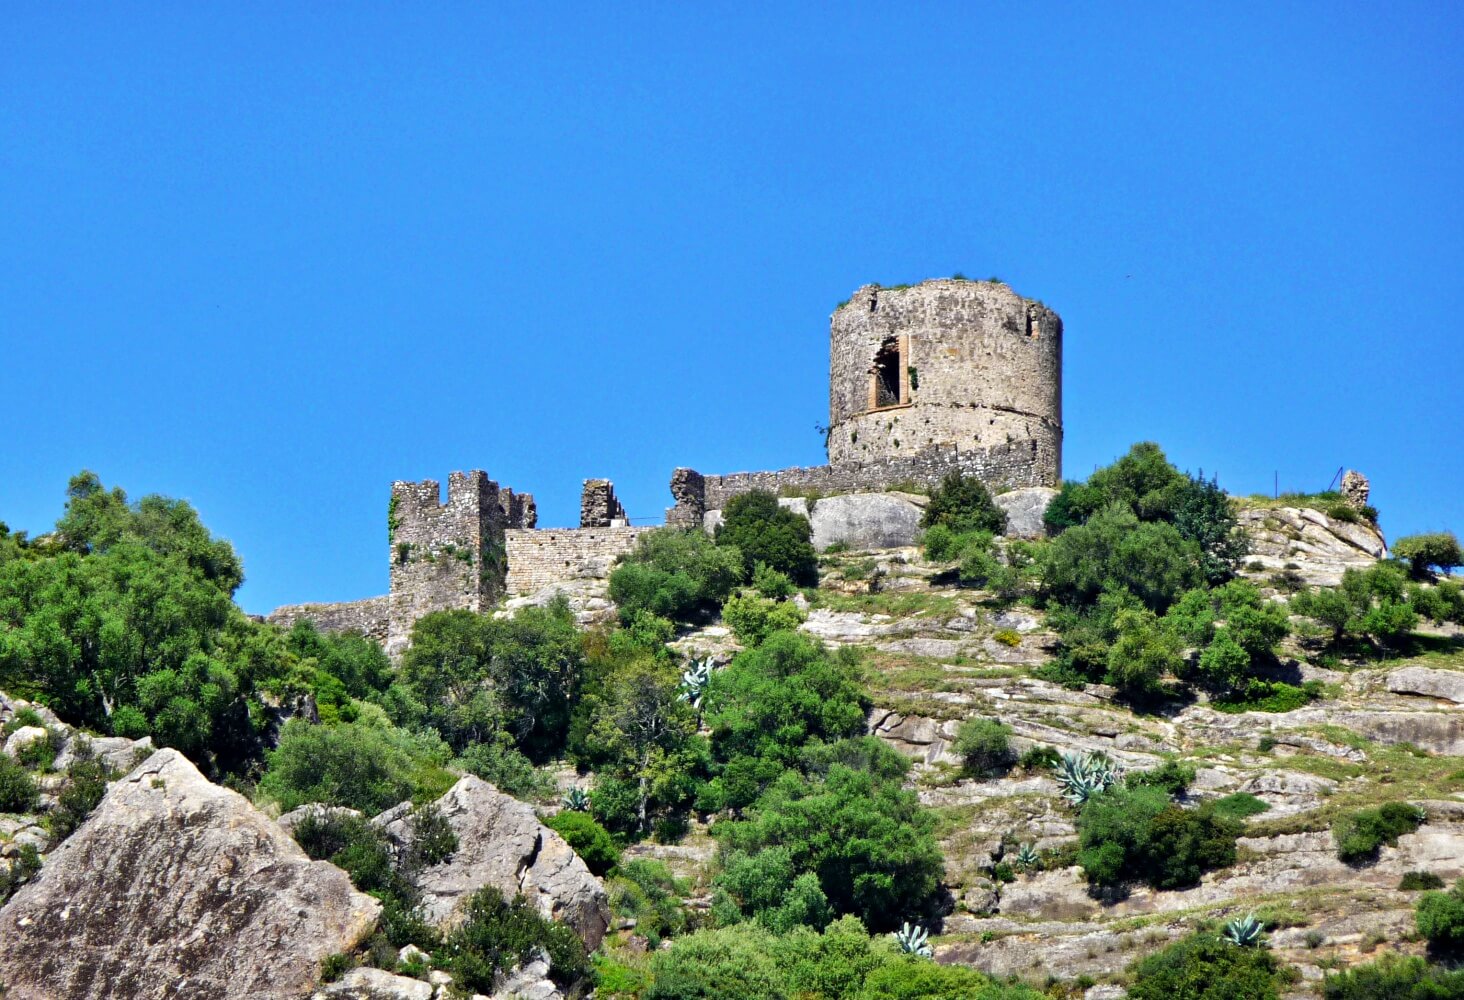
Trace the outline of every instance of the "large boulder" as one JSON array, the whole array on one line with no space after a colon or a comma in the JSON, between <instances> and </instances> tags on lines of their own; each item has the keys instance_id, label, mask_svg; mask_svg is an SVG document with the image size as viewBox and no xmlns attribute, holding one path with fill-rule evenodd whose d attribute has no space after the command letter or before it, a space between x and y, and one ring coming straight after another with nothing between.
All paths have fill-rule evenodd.
<instances>
[{"instance_id":1,"label":"large boulder","mask_svg":"<svg viewBox=\"0 0 1464 1000\"><path fill-rule=\"evenodd\" d=\"M1265 577L1282 572L1294 572L1307 586L1337 586L1348 568L1365 569L1387 555L1385 540L1375 526L1363 521L1352 522L1332 518L1320 511L1309 508L1257 508L1241 507L1236 520L1248 539L1250 550L1244 560L1248 572Z\"/></svg>"},{"instance_id":2,"label":"large boulder","mask_svg":"<svg viewBox=\"0 0 1464 1000\"><path fill-rule=\"evenodd\" d=\"M906 496L888 493L866 493L834 496L819 499L812 506L810 517L815 550L823 551L837 543L858 550L896 548L915 544L920 534L921 507Z\"/></svg>"},{"instance_id":3,"label":"large boulder","mask_svg":"<svg viewBox=\"0 0 1464 1000\"><path fill-rule=\"evenodd\" d=\"M1006 537L1029 539L1043 538L1047 535L1044 519L1046 510L1059 491L1049 487L1030 487L1011 490L993 497L995 504L1007 513Z\"/></svg>"},{"instance_id":4,"label":"large boulder","mask_svg":"<svg viewBox=\"0 0 1464 1000\"><path fill-rule=\"evenodd\" d=\"M1393 671L1386 677L1386 687L1390 692L1425 696L1448 701L1457 704L1464 704L1464 672L1432 669L1410 665Z\"/></svg>"},{"instance_id":5,"label":"large boulder","mask_svg":"<svg viewBox=\"0 0 1464 1000\"><path fill-rule=\"evenodd\" d=\"M435 803L458 838L457 850L443 862L422 869L413 879L422 894L425 916L433 922L451 924L472 893L488 885L498 889L508 898L521 893L546 917L561 920L574 928L591 951L602 941L610 920L608 898L604 888L560 835L541 824L530 806L500 792L477 777L465 776ZM374 819L398 847L406 847L413 838L410 803L404 803Z\"/></svg>"},{"instance_id":6,"label":"large boulder","mask_svg":"<svg viewBox=\"0 0 1464 1000\"><path fill-rule=\"evenodd\" d=\"M178 751L165 748L113 784L88 820L47 858L37 879L24 887L0 912L0 984L6 1000L73 1000L189 998L199 1000L251 997L288 998L308 995L328 954L354 949L374 928L380 907L375 900L353 889L345 873L325 862L312 862L282 829L237 793L209 783Z\"/></svg>"}]
</instances>

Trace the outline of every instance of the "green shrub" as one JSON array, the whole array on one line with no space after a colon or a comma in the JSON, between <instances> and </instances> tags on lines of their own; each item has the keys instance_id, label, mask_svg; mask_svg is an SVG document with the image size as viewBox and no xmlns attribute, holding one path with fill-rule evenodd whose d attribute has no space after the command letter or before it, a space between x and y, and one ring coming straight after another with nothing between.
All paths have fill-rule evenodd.
<instances>
[{"instance_id":1,"label":"green shrub","mask_svg":"<svg viewBox=\"0 0 1464 1000\"><path fill-rule=\"evenodd\" d=\"M1435 891L1425 892L1416 905L1415 914L1417 929L1429 942L1430 946L1442 952L1457 952L1464 943L1464 879L1460 879L1448 892Z\"/></svg>"},{"instance_id":2,"label":"green shrub","mask_svg":"<svg viewBox=\"0 0 1464 1000\"><path fill-rule=\"evenodd\" d=\"M1142 959L1132 967L1133 981L1128 987L1129 1000L1275 1000L1279 996L1278 983L1280 969L1274 956L1267 949L1237 947L1213 932L1197 933Z\"/></svg>"},{"instance_id":3,"label":"green shrub","mask_svg":"<svg viewBox=\"0 0 1464 1000\"><path fill-rule=\"evenodd\" d=\"M985 532L995 536L1001 534L1006 530L1007 514L993 500L986 486L980 479L956 471L944 476L938 487L931 492L930 500L922 514L921 527L928 528L942 526L957 534L969 532Z\"/></svg>"},{"instance_id":4,"label":"green shrub","mask_svg":"<svg viewBox=\"0 0 1464 1000\"><path fill-rule=\"evenodd\" d=\"M997 720L988 718L971 718L961 724L952 745L954 752L963 758L966 770L971 774L982 775L1004 772L1011 767L1012 759L1009 738L1012 732L1011 727Z\"/></svg>"},{"instance_id":5,"label":"green shrub","mask_svg":"<svg viewBox=\"0 0 1464 1000\"><path fill-rule=\"evenodd\" d=\"M546 826L558 833L584 862L593 874L603 876L618 864L621 853L607 830L586 813L569 810L562 810L544 821Z\"/></svg>"},{"instance_id":6,"label":"green shrub","mask_svg":"<svg viewBox=\"0 0 1464 1000\"><path fill-rule=\"evenodd\" d=\"M1113 619L1114 637L1108 652L1105 679L1128 698L1143 699L1161 693L1163 678L1180 670L1182 663L1179 644L1174 637L1160 626L1157 616L1146 608L1119 610Z\"/></svg>"},{"instance_id":7,"label":"green shrub","mask_svg":"<svg viewBox=\"0 0 1464 1000\"><path fill-rule=\"evenodd\" d=\"M556 786L551 776L535 768L532 762L516 749L512 739L507 733L500 732L489 742L472 744L466 748L452 762L452 766L483 779L505 793L520 799L541 799L553 795Z\"/></svg>"},{"instance_id":8,"label":"green shrub","mask_svg":"<svg viewBox=\"0 0 1464 1000\"><path fill-rule=\"evenodd\" d=\"M374 814L409 798L437 798L453 783L454 777L442 767L447 757L446 747L428 749L408 733L363 723L344 723L333 726L315 725L296 718L283 728L278 747L268 755L268 769L259 783L260 791L279 802L283 812L311 802L343 806Z\"/></svg>"},{"instance_id":9,"label":"green shrub","mask_svg":"<svg viewBox=\"0 0 1464 1000\"><path fill-rule=\"evenodd\" d=\"M1049 769L1057 767L1061 759L1060 753L1053 747L1042 745L1034 745L1024 752L1019 759L1017 764L1026 770L1038 770Z\"/></svg>"},{"instance_id":10,"label":"green shrub","mask_svg":"<svg viewBox=\"0 0 1464 1000\"><path fill-rule=\"evenodd\" d=\"M79 737L80 742L75 751L73 760L67 768L64 782L57 796L57 806L46 816L52 835L60 838L68 835L83 823L104 797L112 774L101 760L95 756L89 741Z\"/></svg>"},{"instance_id":11,"label":"green shrub","mask_svg":"<svg viewBox=\"0 0 1464 1000\"><path fill-rule=\"evenodd\" d=\"M37 803L38 791L35 782L27 770L7 754L0 753L0 813L28 813L34 809Z\"/></svg>"},{"instance_id":12,"label":"green shrub","mask_svg":"<svg viewBox=\"0 0 1464 1000\"><path fill-rule=\"evenodd\" d=\"M409 881L393 862L393 855L384 831L364 817L335 812L313 811L300 819L291 832L295 840L312 860L326 860L347 872L356 888L408 908L415 900L415 893Z\"/></svg>"},{"instance_id":13,"label":"green shrub","mask_svg":"<svg viewBox=\"0 0 1464 1000\"><path fill-rule=\"evenodd\" d=\"M456 987L475 992L493 993L498 976L517 965L527 964L541 949L549 959L551 978L562 987L574 987L587 982L593 986L593 970L580 938L569 926L546 919L521 896L507 902L496 888L486 887L475 893L469 900L463 922L446 937L442 951L448 956L446 965Z\"/></svg>"},{"instance_id":14,"label":"green shrub","mask_svg":"<svg viewBox=\"0 0 1464 1000\"><path fill-rule=\"evenodd\" d=\"M1428 578L1431 570L1445 573L1464 564L1464 553L1456 536L1451 532L1435 532L1406 536L1395 540L1390 549L1394 556L1408 561L1412 575L1419 579Z\"/></svg>"},{"instance_id":15,"label":"green shrub","mask_svg":"<svg viewBox=\"0 0 1464 1000\"><path fill-rule=\"evenodd\" d=\"M1236 792L1214 801L1213 808L1216 814L1224 818L1238 821L1268 811L1270 807L1267 803L1250 793Z\"/></svg>"},{"instance_id":16,"label":"green shrub","mask_svg":"<svg viewBox=\"0 0 1464 1000\"><path fill-rule=\"evenodd\" d=\"M1022 640L1021 634L1015 630L1011 629L1003 629L996 631L993 635L993 640L1014 649L1020 645Z\"/></svg>"},{"instance_id":17,"label":"green shrub","mask_svg":"<svg viewBox=\"0 0 1464 1000\"><path fill-rule=\"evenodd\" d=\"M637 931L649 939L653 948L659 946L661 940L681 934L688 928L687 912L681 900L689 888L675 877L664 862L641 858L627 862L616 869L616 876L608 886L613 910L617 916L635 918Z\"/></svg>"},{"instance_id":18,"label":"green shrub","mask_svg":"<svg viewBox=\"0 0 1464 1000\"><path fill-rule=\"evenodd\" d=\"M775 600L784 600L792 597L796 590L793 581L787 574L771 568L765 563L760 562L755 564L752 576L752 587L762 597Z\"/></svg>"},{"instance_id":19,"label":"green shrub","mask_svg":"<svg viewBox=\"0 0 1464 1000\"><path fill-rule=\"evenodd\" d=\"M817 558L811 542L811 525L807 518L779 505L776 497L771 492L755 490L730 499L723 512L723 522L716 527L715 537L717 546L731 546L737 549L742 558L746 576L750 576L759 561L771 569L785 574L798 585L817 585Z\"/></svg>"},{"instance_id":20,"label":"green shrub","mask_svg":"<svg viewBox=\"0 0 1464 1000\"><path fill-rule=\"evenodd\" d=\"M1045 591L1060 602L1081 607L1092 606L1105 591L1127 590L1155 612L1160 612L1201 581L1201 552L1197 544L1184 538L1171 524L1142 522L1129 510L1116 506L1100 511L1083 524L1066 530L1049 545L1039 569Z\"/></svg>"},{"instance_id":21,"label":"green shrub","mask_svg":"<svg viewBox=\"0 0 1464 1000\"><path fill-rule=\"evenodd\" d=\"M1375 963L1354 967L1335 975L1329 975L1322 981L1323 1000L1450 1000L1464 996L1464 971L1451 971L1438 966L1431 966L1422 957L1388 954Z\"/></svg>"},{"instance_id":22,"label":"green shrub","mask_svg":"<svg viewBox=\"0 0 1464 1000\"><path fill-rule=\"evenodd\" d=\"M727 599L722 612L724 622L732 631L737 640L745 646L758 646L773 632L794 630L807 618L804 612L791 601L777 601L759 596L755 593L733 594Z\"/></svg>"},{"instance_id":23,"label":"green shrub","mask_svg":"<svg viewBox=\"0 0 1464 1000\"><path fill-rule=\"evenodd\" d=\"M1395 846L1399 837L1416 830L1427 817L1422 809L1407 803L1391 802L1376 808L1362 810L1338 817L1333 823L1332 830L1339 858L1350 865L1375 861L1383 845Z\"/></svg>"},{"instance_id":24,"label":"green shrub","mask_svg":"<svg viewBox=\"0 0 1464 1000\"><path fill-rule=\"evenodd\" d=\"M4 867L0 867L0 906L4 905L15 892L39 872L42 862L38 851L33 844L23 844Z\"/></svg>"},{"instance_id":25,"label":"green shrub","mask_svg":"<svg viewBox=\"0 0 1464 1000\"><path fill-rule=\"evenodd\" d=\"M871 928L890 929L931 904L943 873L943 861L934 837L934 816L919 806L916 794L902 787L902 777L890 777L883 770L888 758L880 754L876 771L856 769L840 762L829 764L824 774L809 776L788 770L763 793L745 820L720 823L715 830L726 851L744 854L770 872L785 851L789 890L802 875L812 873L833 913L858 915ZM817 915L817 900L807 883L800 889L808 913ZM765 902L761 895L739 901L751 917ZM758 861L759 854L774 851L767 861Z\"/></svg>"},{"instance_id":26,"label":"green shrub","mask_svg":"<svg viewBox=\"0 0 1464 1000\"><path fill-rule=\"evenodd\" d=\"M1091 884L1114 887L1139 879L1158 889L1182 888L1196 884L1203 872L1234 864L1240 824L1217 814L1209 804L1192 810L1180 809L1161 788L1117 786L1089 798L1078 817L1080 845L1079 862Z\"/></svg>"},{"instance_id":27,"label":"green shrub","mask_svg":"<svg viewBox=\"0 0 1464 1000\"><path fill-rule=\"evenodd\" d=\"M1400 891L1416 891L1442 889L1445 884L1442 878L1429 871L1416 870L1407 872L1402 877L1398 887Z\"/></svg>"},{"instance_id":28,"label":"green shrub","mask_svg":"<svg viewBox=\"0 0 1464 1000\"><path fill-rule=\"evenodd\" d=\"M1144 771L1129 772L1124 782L1131 788L1146 787L1158 788L1173 797L1183 795L1196 776L1195 766L1189 763L1166 759L1160 766Z\"/></svg>"},{"instance_id":29,"label":"green shrub","mask_svg":"<svg viewBox=\"0 0 1464 1000\"><path fill-rule=\"evenodd\" d=\"M410 852L406 862L410 869L418 869L439 864L449 859L459 848L459 840L448 819L434 803L417 806L409 815L410 839Z\"/></svg>"},{"instance_id":30,"label":"green shrub","mask_svg":"<svg viewBox=\"0 0 1464 1000\"><path fill-rule=\"evenodd\" d=\"M1304 682L1300 687L1281 681L1251 681L1239 697L1232 700L1212 702L1212 707L1219 711L1233 713L1256 711L1275 713L1284 713L1294 711L1304 707L1322 696L1324 689L1322 682L1314 680Z\"/></svg>"},{"instance_id":31,"label":"green shrub","mask_svg":"<svg viewBox=\"0 0 1464 1000\"><path fill-rule=\"evenodd\" d=\"M743 554L731 545L716 545L701 529L683 529L666 527L642 533L637 537L635 548L612 572L609 579L609 594L619 608L622 621L628 623L637 611L645 611L673 621L692 621L713 611L747 576Z\"/></svg>"}]
</instances>

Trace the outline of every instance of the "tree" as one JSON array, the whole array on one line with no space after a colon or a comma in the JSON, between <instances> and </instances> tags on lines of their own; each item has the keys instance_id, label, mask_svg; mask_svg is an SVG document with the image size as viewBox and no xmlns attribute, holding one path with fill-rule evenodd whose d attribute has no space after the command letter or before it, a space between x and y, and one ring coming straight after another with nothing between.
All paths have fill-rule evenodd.
<instances>
[{"instance_id":1,"label":"tree","mask_svg":"<svg viewBox=\"0 0 1464 1000\"><path fill-rule=\"evenodd\" d=\"M1176 672L1181 664L1179 645L1173 635L1160 627L1159 620L1153 612L1142 608L1119 610L1114 618L1115 639L1108 653L1106 679L1128 697L1141 699L1154 696L1161 691L1161 681L1166 675Z\"/></svg>"},{"instance_id":2,"label":"tree","mask_svg":"<svg viewBox=\"0 0 1464 1000\"><path fill-rule=\"evenodd\" d=\"M701 529L682 529L668 527L645 532L638 536L635 548L612 572L609 579L609 594L619 607L622 621L629 624L638 612L647 612L672 621L690 621L713 610L748 576L743 554L732 544L716 545Z\"/></svg>"},{"instance_id":3,"label":"tree","mask_svg":"<svg viewBox=\"0 0 1464 1000\"><path fill-rule=\"evenodd\" d=\"M1464 945L1464 879L1460 879L1449 891L1432 891L1424 893L1417 903L1415 913L1418 931L1429 941L1430 946L1442 952L1458 952Z\"/></svg>"},{"instance_id":4,"label":"tree","mask_svg":"<svg viewBox=\"0 0 1464 1000\"><path fill-rule=\"evenodd\" d=\"M1141 523L1132 512L1115 505L1098 512L1087 523L1066 530L1046 549L1040 570L1043 587L1055 600L1077 606L1092 605L1103 591L1126 589L1156 613L1164 611L1176 598L1201 581L1200 550L1194 542L1184 539L1172 525L1161 523Z\"/></svg>"},{"instance_id":5,"label":"tree","mask_svg":"<svg viewBox=\"0 0 1464 1000\"><path fill-rule=\"evenodd\" d=\"M717 526L715 536L717 545L735 547L741 554L746 576L750 576L758 562L785 574L800 585L817 585L817 558L811 542L811 526L808 519L780 506L775 496L768 491L754 490L731 498L723 512L723 522Z\"/></svg>"},{"instance_id":6,"label":"tree","mask_svg":"<svg viewBox=\"0 0 1464 1000\"><path fill-rule=\"evenodd\" d=\"M933 492L921 518L921 526L928 529L937 525L943 526L958 534L973 531L984 531L996 536L1006 531L1007 513L995 503L984 483L980 479L957 472L948 473Z\"/></svg>"},{"instance_id":7,"label":"tree","mask_svg":"<svg viewBox=\"0 0 1464 1000\"><path fill-rule=\"evenodd\" d=\"M760 797L747 819L720 824L717 832L726 849L754 857L766 849L786 850L794 877L808 872L815 875L833 912L857 915L870 928L888 929L929 907L943 872L943 862L933 834L934 816L920 807L915 794L901 787L901 782L839 764L831 764L824 775L809 776L788 770Z\"/></svg>"},{"instance_id":8,"label":"tree","mask_svg":"<svg viewBox=\"0 0 1464 1000\"><path fill-rule=\"evenodd\" d=\"M1115 887L1127 881L1142 880L1159 889L1183 888L1197 883L1204 871L1233 864L1240 825L1205 806L1191 810L1178 808L1162 788L1150 786L1116 786L1089 798L1078 816L1080 843L1079 863L1092 884Z\"/></svg>"},{"instance_id":9,"label":"tree","mask_svg":"<svg viewBox=\"0 0 1464 1000\"><path fill-rule=\"evenodd\" d=\"M1411 574L1417 579L1429 579L1432 570L1446 574L1451 570L1464 564L1464 553L1456 536L1451 532L1435 532L1401 537L1392 544L1392 555L1408 561Z\"/></svg>"},{"instance_id":10,"label":"tree","mask_svg":"<svg viewBox=\"0 0 1464 1000\"><path fill-rule=\"evenodd\" d=\"M973 718L963 722L958 729L952 749L963 758L967 770L974 774L982 775L1010 768L1013 757L1008 740L1012 732L1011 727L995 719Z\"/></svg>"}]
</instances>

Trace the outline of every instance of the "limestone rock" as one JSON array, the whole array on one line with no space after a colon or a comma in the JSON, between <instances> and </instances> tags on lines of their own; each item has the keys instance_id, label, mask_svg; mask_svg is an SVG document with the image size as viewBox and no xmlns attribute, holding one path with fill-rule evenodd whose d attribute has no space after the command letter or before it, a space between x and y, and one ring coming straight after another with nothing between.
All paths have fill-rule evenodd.
<instances>
[{"instance_id":1,"label":"limestone rock","mask_svg":"<svg viewBox=\"0 0 1464 1000\"><path fill-rule=\"evenodd\" d=\"M1392 671L1386 678L1386 688L1393 693L1413 694L1446 700L1458 704L1464 704L1464 672L1437 670L1415 666L1411 666Z\"/></svg>"},{"instance_id":2,"label":"limestone rock","mask_svg":"<svg viewBox=\"0 0 1464 1000\"><path fill-rule=\"evenodd\" d=\"M0 912L0 976L8 1000L99 1000L124 996L132 1000L304 996L311 990L325 956L353 949L373 928L381 905L353 889L345 873L324 862L311 862L285 832L235 792L211 784L177 751L165 748L113 784L90 818L49 856L38 878L24 887Z\"/></svg>"},{"instance_id":3,"label":"limestone rock","mask_svg":"<svg viewBox=\"0 0 1464 1000\"><path fill-rule=\"evenodd\" d=\"M433 1000L436 988L424 981L387 972L380 969L363 967L349 970L340 980L325 987L314 995L312 1000L323 1000L328 997L337 1000Z\"/></svg>"},{"instance_id":4,"label":"limestone rock","mask_svg":"<svg viewBox=\"0 0 1464 1000\"><path fill-rule=\"evenodd\" d=\"M494 992L493 1000L563 1000L563 995L549 978L549 965L541 960L536 960L523 967L512 972L501 987Z\"/></svg>"},{"instance_id":5,"label":"limestone rock","mask_svg":"<svg viewBox=\"0 0 1464 1000\"><path fill-rule=\"evenodd\" d=\"M1027 487L998 494L993 498L997 506L1007 513L1006 537L1030 539L1042 538L1047 535L1043 517L1048 507L1059 491L1049 487Z\"/></svg>"},{"instance_id":6,"label":"limestone rock","mask_svg":"<svg viewBox=\"0 0 1464 1000\"><path fill-rule=\"evenodd\" d=\"M1089 896L1081 869L1073 868L1042 872L1006 885L1002 890L1001 911L1004 915L1016 915L1028 919L1057 920L1085 920L1097 915L1100 909L1099 903Z\"/></svg>"},{"instance_id":7,"label":"limestone rock","mask_svg":"<svg viewBox=\"0 0 1464 1000\"><path fill-rule=\"evenodd\" d=\"M433 923L451 923L473 893L486 885L499 889L508 899L521 892L546 917L561 920L574 928L591 951L602 941L609 922L608 897L603 887L561 836L540 823L532 807L505 794L475 776L465 776L435 803L458 837L458 850L443 862L423 869L414 879L423 896L423 910ZM405 846L411 839L410 805L405 803L375 818L395 844Z\"/></svg>"},{"instance_id":8,"label":"limestone rock","mask_svg":"<svg viewBox=\"0 0 1464 1000\"><path fill-rule=\"evenodd\" d=\"M49 734L47 728L36 726L23 726L14 731L4 744L3 752L13 758L17 758L23 749L33 744L44 741L48 738Z\"/></svg>"},{"instance_id":9,"label":"limestone rock","mask_svg":"<svg viewBox=\"0 0 1464 1000\"><path fill-rule=\"evenodd\" d=\"M309 803L280 816L276 821L283 829L293 837L295 830L299 823L308 817L324 818L329 817L358 817L362 814L357 810L345 807L325 805L320 803Z\"/></svg>"},{"instance_id":10,"label":"limestone rock","mask_svg":"<svg viewBox=\"0 0 1464 1000\"><path fill-rule=\"evenodd\" d=\"M123 737L86 736L72 732L66 735L54 764L55 770L64 771L86 749L110 769L120 773L127 773L153 753L155 749L150 735L134 740Z\"/></svg>"},{"instance_id":11,"label":"limestone rock","mask_svg":"<svg viewBox=\"0 0 1464 1000\"><path fill-rule=\"evenodd\" d=\"M821 498L812 505L811 521L814 548L822 552L838 542L856 550L883 549L914 545L920 533L921 507L902 496L888 493L862 493Z\"/></svg>"},{"instance_id":12,"label":"limestone rock","mask_svg":"<svg viewBox=\"0 0 1464 1000\"><path fill-rule=\"evenodd\" d=\"M1237 512L1237 521L1250 543L1250 552L1243 560L1248 572L1266 577L1281 572L1295 572L1308 586L1337 586L1347 568L1365 569L1386 555L1386 545L1380 533L1371 525L1331 519L1322 512L1308 508L1243 508Z\"/></svg>"}]
</instances>

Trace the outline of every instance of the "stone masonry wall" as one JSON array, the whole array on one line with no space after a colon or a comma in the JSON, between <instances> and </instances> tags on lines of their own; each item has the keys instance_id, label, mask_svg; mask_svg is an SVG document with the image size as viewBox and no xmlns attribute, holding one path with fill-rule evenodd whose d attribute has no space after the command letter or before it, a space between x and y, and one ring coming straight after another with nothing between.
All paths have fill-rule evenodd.
<instances>
[{"instance_id":1,"label":"stone masonry wall","mask_svg":"<svg viewBox=\"0 0 1464 1000\"><path fill-rule=\"evenodd\" d=\"M917 455L932 448L953 447L962 452L1036 440L1038 469L1023 485L1055 486L1060 481L1062 324L1058 315L1039 302L1023 298L1002 283L939 279L899 290L865 285L830 317L830 463L838 465ZM877 359L896 349L900 352L900 400L876 408L870 372Z\"/></svg>"},{"instance_id":2,"label":"stone masonry wall","mask_svg":"<svg viewBox=\"0 0 1464 1000\"><path fill-rule=\"evenodd\" d=\"M609 527L619 522L623 526L627 520L626 513L614 492L613 483L606 479L589 479L584 482L582 490L580 524L580 528L601 527Z\"/></svg>"},{"instance_id":3,"label":"stone masonry wall","mask_svg":"<svg viewBox=\"0 0 1464 1000\"><path fill-rule=\"evenodd\" d=\"M391 602L387 647L393 652L405 646L413 623L427 613L445 609L487 610L502 592L505 572L503 542L507 510L511 512L515 504L505 501L497 484L480 471L450 473L447 502L442 504L437 481L393 482L390 515L390 574Z\"/></svg>"},{"instance_id":4,"label":"stone masonry wall","mask_svg":"<svg viewBox=\"0 0 1464 1000\"><path fill-rule=\"evenodd\" d=\"M303 604L282 606L265 617L267 622L288 628L301 620L310 620L321 632L337 632L356 631L382 644L388 638L391 596L380 596L351 602Z\"/></svg>"},{"instance_id":5,"label":"stone masonry wall","mask_svg":"<svg viewBox=\"0 0 1464 1000\"><path fill-rule=\"evenodd\" d=\"M639 534L650 529L643 527L599 527L595 528L530 530L508 529L504 535L508 566L506 592L511 596L530 594L553 584L577 580L606 578L616 558L632 549Z\"/></svg>"},{"instance_id":6,"label":"stone masonry wall","mask_svg":"<svg viewBox=\"0 0 1464 1000\"><path fill-rule=\"evenodd\" d=\"M934 488L946 474L957 470L980 478L995 490L1048 485L1045 471L1050 460L1040 441L1031 440L979 449L931 448L919 454L867 462L719 475L703 475L684 469L673 474L672 491L678 505L667 511L667 524L697 526L704 511L722 509L732 497L757 489L773 492L816 492L823 494L882 491L909 483Z\"/></svg>"}]
</instances>

